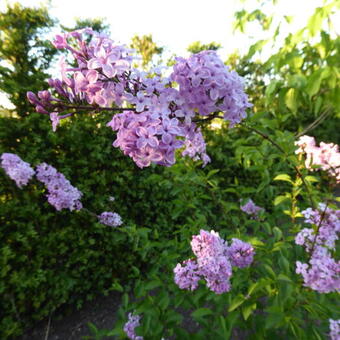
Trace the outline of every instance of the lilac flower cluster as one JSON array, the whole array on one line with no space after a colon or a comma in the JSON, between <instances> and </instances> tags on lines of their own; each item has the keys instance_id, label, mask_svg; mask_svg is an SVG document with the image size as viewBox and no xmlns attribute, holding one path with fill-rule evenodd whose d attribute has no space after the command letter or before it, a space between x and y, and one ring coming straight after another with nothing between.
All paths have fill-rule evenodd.
<instances>
[{"instance_id":1,"label":"lilac flower cluster","mask_svg":"<svg viewBox=\"0 0 340 340\"><path fill-rule=\"evenodd\" d=\"M42 163L36 167L36 173L37 179L47 186L48 192L47 198L49 203L53 206L59 211L63 209L76 210L82 209L82 205L80 201L82 194L77 188L73 187L63 174L59 173L55 168L45 163Z\"/></svg>"},{"instance_id":2,"label":"lilac flower cluster","mask_svg":"<svg viewBox=\"0 0 340 340\"><path fill-rule=\"evenodd\" d=\"M249 199L247 203L240 207L242 211L246 213L252 217L253 219L257 219L260 212L264 210L264 209L258 206L256 206L254 202L250 199Z\"/></svg>"},{"instance_id":3,"label":"lilac flower cluster","mask_svg":"<svg viewBox=\"0 0 340 340\"><path fill-rule=\"evenodd\" d=\"M232 274L232 266L243 268L248 266L253 262L254 250L250 244L237 239L232 239L232 243L229 247L226 241L220 238L219 234L214 231L208 232L202 229L199 235L194 235L191 242L192 251L196 255L196 259L188 259L182 263L178 263L174 269L175 277L175 283L182 289L195 290L198 286L199 279L204 279L209 289L217 294L221 294L231 289L230 278Z\"/></svg>"},{"instance_id":4,"label":"lilac flower cluster","mask_svg":"<svg viewBox=\"0 0 340 340\"><path fill-rule=\"evenodd\" d=\"M135 328L139 326L141 317L140 315L134 315L131 313L129 313L128 316L128 320L124 326L124 331L129 339L134 340L141 340L145 339L141 336L137 336L135 333Z\"/></svg>"},{"instance_id":5,"label":"lilac flower cluster","mask_svg":"<svg viewBox=\"0 0 340 340\"><path fill-rule=\"evenodd\" d=\"M35 172L30 166L30 164L24 161L18 156L12 153L3 153L1 156L1 166L9 177L16 182L16 185L20 188L27 185L31 178L34 176Z\"/></svg>"},{"instance_id":6,"label":"lilac flower cluster","mask_svg":"<svg viewBox=\"0 0 340 340\"><path fill-rule=\"evenodd\" d=\"M246 109L251 106L244 91L243 79L234 71L230 71L218 57L215 51L203 51L193 55L187 59L181 58L177 58L177 63L174 67L174 71L171 75L171 80L175 81L179 84L180 94L190 109L196 109L200 114L205 116L217 111L224 113L224 119L228 120L231 126L241 122L246 116Z\"/></svg>"},{"instance_id":7,"label":"lilac flower cluster","mask_svg":"<svg viewBox=\"0 0 340 340\"><path fill-rule=\"evenodd\" d=\"M37 112L50 115L54 131L61 120L77 112L121 111L108 124L118 135L113 144L134 160L137 165L142 168L154 163L167 166L175 164L175 150L183 148L182 155L202 160L204 166L211 160L206 153L206 145L197 122L217 117L220 111L232 127L246 117L245 109L251 106L248 102L241 77L228 69L213 51L207 51L196 54L187 59L179 58L170 77L163 77L156 69L148 73L139 71L131 67L133 59L132 51L123 46L117 45L105 35L100 35L87 28L62 35L58 35L54 41L55 47L69 50L76 61L77 67L69 67L63 58L60 64L62 80L52 79L48 81L54 95L49 91L41 91L36 95L30 91L27 95L28 99L36 108ZM90 43L86 43L84 35L91 35ZM199 116L211 116L200 119ZM127 107L122 108L123 103Z\"/></svg>"},{"instance_id":8,"label":"lilac flower cluster","mask_svg":"<svg viewBox=\"0 0 340 340\"><path fill-rule=\"evenodd\" d=\"M321 293L326 293L340 290L340 261L336 261L332 256L332 251L335 250L336 241L340 232L340 210L335 210L328 208L325 204L319 203L319 209L315 210L309 208L301 213L305 216L305 222L314 225L316 229L308 228L302 229L297 235L295 239L296 244L303 246L310 257L309 263L296 262L296 272L302 275L304 280L304 285Z\"/></svg>"},{"instance_id":9,"label":"lilac flower cluster","mask_svg":"<svg viewBox=\"0 0 340 340\"><path fill-rule=\"evenodd\" d=\"M330 331L329 335L330 335L331 340L339 340L340 338L340 320L337 320L329 319Z\"/></svg>"},{"instance_id":10,"label":"lilac flower cluster","mask_svg":"<svg viewBox=\"0 0 340 340\"><path fill-rule=\"evenodd\" d=\"M116 213L110 212L104 212L97 216L100 223L108 226L115 227L119 226L123 223L120 215Z\"/></svg>"},{"instance_id":11,"label":"lilac flower cluster","mask_svg":"<svg viewBox=\"0 0 340 340\"><path fill-rule=\"evenodd\" d=\"M295 144L299 147L296 151L297 154L305 154L306 159L305 164L307 168L313 170L313 166L319 166L323 170L328 172L329 176L334 177L339 184L340 180L340 159L339 146L335 144L331 143L325 143L321 142L319 147L317 146L314 138L306 135L301 137Z\"/></svg>"}]
</instances>

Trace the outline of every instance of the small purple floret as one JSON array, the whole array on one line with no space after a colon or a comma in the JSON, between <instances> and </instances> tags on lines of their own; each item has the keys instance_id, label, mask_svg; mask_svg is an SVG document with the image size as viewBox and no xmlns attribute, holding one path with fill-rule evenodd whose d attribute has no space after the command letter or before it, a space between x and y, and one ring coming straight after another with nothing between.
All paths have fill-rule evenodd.
<instances>
[{"instance_id":1,"label":"small purple floret","mask_svg":"<svg viewBox=\"0 0 340 340\"><path fill-rule=\"evenodd\" d=\"M104 212L97 216L100 223L108 226L115 227L119 226L123 223L120 215L116 213L110 212Z\"/></svg>"}]
</instances>

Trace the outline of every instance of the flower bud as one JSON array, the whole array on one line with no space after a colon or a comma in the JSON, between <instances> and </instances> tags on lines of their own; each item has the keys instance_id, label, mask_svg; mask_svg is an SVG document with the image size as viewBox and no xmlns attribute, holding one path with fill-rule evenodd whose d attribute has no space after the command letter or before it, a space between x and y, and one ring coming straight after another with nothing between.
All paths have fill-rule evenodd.
<instances>
[{"instance_id":1,"label":"flower bud","mask_svg":"<svg viewBox=\"0 0 340 340\"><path fill-rule=\"evenodd\" d=\"M31 104L35 104L39 103L39 102L36 96L33 92L29 91L28 91L26 95L28 100Z\"/></svg>"},{"instance_id":2,"label":"flower bud","mask_svg":"<svg viewBox=\"0 0 340 340\"><path fill-rule=\"evenodd\" d=\"M36 111L39 113L45 114L49 114L49 112L44 109L41 105L37 105L36 107Z\"/></svg>"}]
</instances>

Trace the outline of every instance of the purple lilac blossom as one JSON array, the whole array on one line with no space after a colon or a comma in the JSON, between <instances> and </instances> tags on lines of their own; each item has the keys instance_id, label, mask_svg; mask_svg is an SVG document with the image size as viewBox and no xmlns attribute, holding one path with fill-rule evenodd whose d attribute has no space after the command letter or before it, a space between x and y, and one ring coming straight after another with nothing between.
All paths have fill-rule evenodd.
<instances>
[{"instance_id":1,"label":"purple lilac blossom","mask_svg":"<svg viewBox=\"0 0 340 340\"><path fill-rule=\"evenodd\" d=\"M203 136L197 123L201 116L215 115L222 111L224 119L227 119L232 127L246 117L245 109L251 106L245 93L242 78L235 72L228 69L213 51L201 52L187 59L179 58L170 77L163 77L159 71L141 72L131 66L134 58L131 50L122 45L117 45L105 35L96 33L89 28L55 36L54 44L55 48L68 50L73 56L77 66L67 64L66 59L62 58L59 64L61 71L61 80L51 78L48 82L52 91L39 91L37 95L31 92L27 92L27 98L36 108L37 112L50 115L54 132L61 120L74 114L78 108L86 112L116 109L124 104L123 113L114 116L108 124L118 135L112 146L118 147L141 168L149 166L153 163L166 166L174 165L176 150L182 149L182 156L187 156L197 160L201 160L204 166L210 161ZM91 36L90 43L83 37ZM175 80L180 87L176 88ZM132 109L127 110L127 105Z\"/></svg>"},{"instance_id":2,"label":"purple lilac blossom","mask_svg":"<svg viewBox=\"0 0 340 340\"><path fill-rule=\"evenodd\" d=\"M317 227L317 234L314 228L304 228L297 234L295 239L295 243L304 247L309 256L309 263L296 262L296 272L302 275L304 281L304 285L321 293L340 291L340 261L336 261L332 256L332 252L335 250L336 242L339 238L340 226L340 210L334 210L328 207L321 202L317 210L309 208L301 212L305 218L305 223L311 224Z\"/></svg>"},{"instance_id":3,"label":"purple lilac blossom","mask_svg":"<svg viewBox=\"0 0 340 340\"><path fill-rule=\"evenodd\" d=\"M195 260L190 259L185 261L182 264L178 263L174 269L175 277L175 283L182 289L188 289L192 291L198 288L198 282L200 279L200 272L198 268L198 266Z\"/></svg>"},{"instance_id":4,"label":"purple lilac blossom","mask_svg":"<svg viewBox=\"0 0 340 340\"><path fill-rule=\"evenodd\" d=\"M340 320L337 320L329 319L329 323L330 333L329 333L331 340L340 340Z\"/></svg>"},{"instance_id":5,"label":"purple lilac blossom","mask_svg":"<svg viewBox=\"0 0 340 340\"><path fill-rule=\"evenodd\" d=\"M227 252L229 256L232 265L241 268L248 267L253 261L253 257L255 253L253 247L248 243L235 238L232 238L232 243L228 248Z\"/></svg>"},{"instance_id":6,"label":"purple lilac blossom","mask_svg":"<svg viewBox=\"0 0 340 340\"><path fill-rule=\"evenodd\" d=\"M318 166L324 171L328 172L329 176L334 177L339 184L340 180L340 157L339 146L335 144L331 143L325 143L321 142L319 147L317 146L314 138L306 135L300 137L300 139L294 144L299 147L296 151L297 154L305 154L305 164L306 168L312 170L316 170L312 167Z\"/></svg>"},{"instance_id":7,"label":"purple lilac blossom","mask_svg":"<svg viewBox=\"0 0 340 340\"><path fill-rule=\"evenodd\" d=\"M104 212L97 216L100 223L108 226L115 227L119 226L123 223L120 215L116 213L110 212Z\"/></svg>"},{"instance_id":8,"label":"purple lilac blossom","mask_svg":"<svg viewBox=\"0 0 340 340\"><path fill-rule=\"evenodd\" d=\"M70 182L66 179L64 175L60 173L53 167L45 163L42 163L36 167L36 173L37 179L45 185L48 191L47 197L49 203L53 206L59 211L63 209L76 210L82 209L82 205L80 201L82 194L78 189L72 186Z\"/></svg>"},{"instance_id":9,"label":"purple lilac blossom","mask_svg":"<svg viewBox=\"0 0 340 340\"><path fill-rule=\"evenodd\" d=\"M135 328L139 326L141 317L140 315L134 315L131 313L129 313L128 316L128 320L124 326L124 331L129 339L134 340L143 340L143 337L141 336L137 336L135 333Z\"/></svg>"},{"instance_id":10,"label":"purple lilac blossom","mask_svg":"<svg viewBox=\"0 0 340 340\"><path fill-rule=\"evenodd\" d=\"M247 203L240 207L243 212L247 213L247 214L252 216L252 218L257 218L259 213L264 210L264 209L258 206L256 206L254 202L250 199L249 199Z\"/></svg>"},{"instance_id":11,"label":"purple lilac blossom","mask_svg":"<svg viewBox=\"0 0 340 340\"><path fill-rule=\"evenodd\" d=\"M18 156L12 153L3 153L1 156L1 166L9 177L16 182L16 185L20 188L27 185L30 180L35 174L34 170L30 166L30 164L24 161Z\"/></svg>"},{"instance_id":12,"label":"purple lilac blossom","mask_svg":"<svg viewBox=\"0 0 340 340\"><path fill-rule=\"evenodd\" d=\"M235 71L231 71L224 64L214 51L204 51L191 55L188 59L180 58L176 58L177 62L174 67L174 71L170 77L172 81L176 81L179 85L179 91L190 109L198 110L200 115L208 115L213 112L224 112L224 119L229 121L231 127L240 122L246 117L245 109L252 106L248 101L247 95L244 92L244 87L243 80Z\"/></svg>"},{"instance_id":13,"label":"purple lilac blossom","mask_svg":"<svg viewBox=\"0 0 340 340\"><path fill-rule=\"evenodd\" d=\"M232 274L232 265L243 267L247 266L253 261L253 249L250 244L241 241L237 239L233 239L233 248L227 247L227 242L220 238L219 234L212 230L211 232L201 230L199 235L194 235L191 242L192 251L196 255L197 259L191 259L184 261L182 264L178 263L174 270L175 276L175 283L182 289L195 290L198 286L199 279L205 280L208 288L217 294L221 294L231 289L230 278Z\"/></svg>"}]
</instances>

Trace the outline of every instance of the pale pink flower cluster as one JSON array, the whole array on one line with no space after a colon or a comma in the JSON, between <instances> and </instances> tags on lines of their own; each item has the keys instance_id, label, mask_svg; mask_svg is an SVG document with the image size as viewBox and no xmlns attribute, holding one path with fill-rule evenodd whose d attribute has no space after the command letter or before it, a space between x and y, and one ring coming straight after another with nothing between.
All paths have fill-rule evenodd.
<instances>
[{"instance_id":1,"label":"pale pink flower cluster","mask_svg":"<svg viewBox=\"0 0 340 340\"><path fill-rule=\"evenodd\" d=\"M27 185L31 178L34 176L35 172L31 167L30 164L24 161L18 156L12 153L3 153L1 156L1 166L5 171L10 178L15 181L16 185L20 188Z\"/></svg>"},{"instance_id":2,"label":"pale pink flower cluster","mask_svg":"<svg viewBox=\"0 0 340 340\"><path fill-rule=\"evenodd\" d=\"M340 159L339 146L335 144L331 143L325 143L321 142L319 147L317 146L314 138L306 135L301 137L295 144L299 147L296 151L297 154L304 154L306 158L305 163L307 169L315 170L314 166L318 166L324 171L328 172L329 176L334 177L338 183L340 180Z\"/></svg>"},{"instance_id":3,"label":"pale pink flower cluster","mask_svg":"<svg viewBox=\"0 0 340 340\"><path fill-rule=\"evenodd\" d=\"M338 320L329 319L330 333L329 333L331 340L340 340L340 319Z\"/></svg>"},{"instance_id":4,"label":"pale pink flower cluster","mask_svg":"<svg viewBox=\"0 0 340 340\"><path fill-rule=\"evenodd\" d=\"M140 315L134 315L131 313L129 313L128 316L128 320L124 326L124 331L129 339L134 340L141 340L145 339L141 336L137 336L135 333L135 328L139 326L141 317Z\"/></svg>"},{"instance_id":5,"label":"pale pink flower cluster","mask_svg":"<svg viewBox=\"0 0 340 340\"><path fill-rule=\"evenodd\" d=\"M194 235L191 242L192 250L197 259L189 259L179 264L174 268L175 278L175 283L182 289L196 290L199 280L204 279L209 289L217 294L221 294L231 289L230 278L232 274L232 266L243 268L248 266L253 262L254 251L253 247L247 243L237 239L233 239L232 245L228 247L227 242L220 238L219 234L214 231L208 232L202 229L199 235Z\"/></svg>"},{"instance_id":6,"label":"pale pink flower cluster","mask_svg":"<svg viewBox=\"0 0 340 340\"><path fill-rule=\"evenodd\" d=\"M340 230L340 210L333 210L320 203L318 209L314 210L310 208L302 212L305 218L305 222L314 225L314 228L304 228L298 233L295 239L295 243L304 247L309 256L309 263L296 262L296 272L302 275L304 280L304 285L321 293L340 291L340 261L336 261L332 256L332 253L335 249L337 239L338 241Z\"/></svg>"},{"instance_id":7,"label":"pale pink flower cluster","mask_svg":"<svg viewBox=\"0 0 340 340\"><path fill-rule=\"evenodd\" d=\"M76 67L67 65L64 58L60 64L62 80L50 79L49 84L54 94L49 91L41 91L36 95L29 91L27 95L28 99L36 108L37 112L50 115L54 131L61 120L77 112L125 111L114 116L108 124L117 134L117 138L113 144L134 160L139 167L146 167L153 163L168 166L175 164L175 154L177 149L183 148L182 155L201 160L204 166L211 160L206 153L206 145L200 129L196 123L207 119L215 117L220 112L224 115L219 118L227 119L232 127L246 117L246 109L251 106L245 93L242 78L235 72L228 69L213 51L201 52L186 59L178 58L170 77L162 77L157 69L147 73L132 68L132 51L123 46L116 44L106 36L97 34L89 28L77 31L58 35L54 41L55 47L69 50L77 63ZM91 36L90 42L86 43L85 35Z\"/></svg>"}]
</instances>

